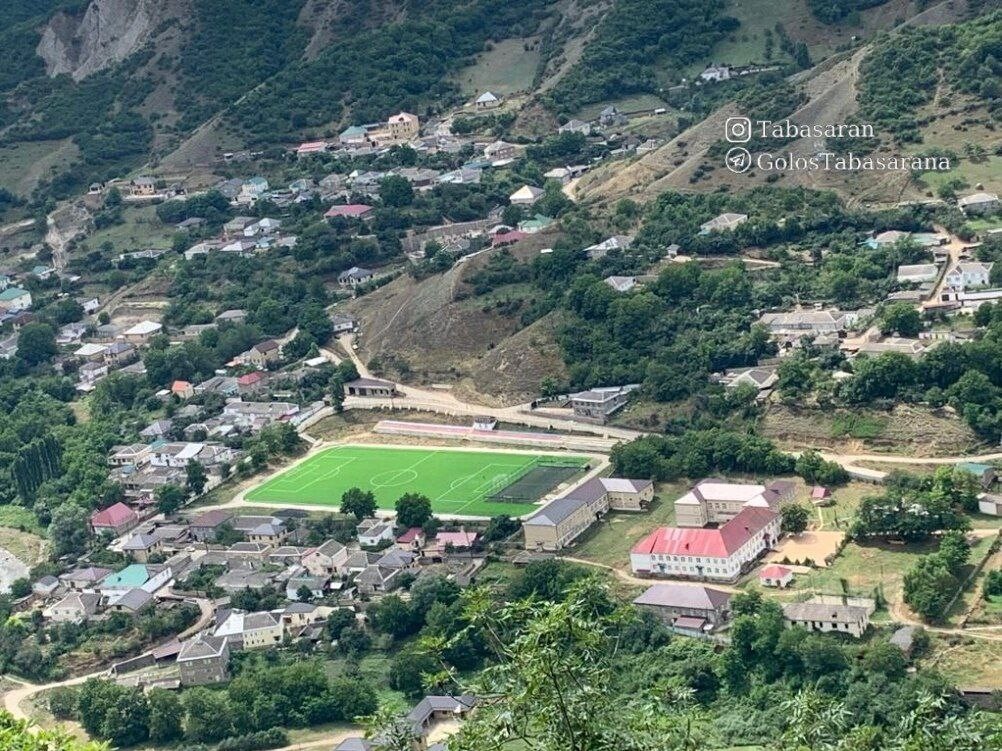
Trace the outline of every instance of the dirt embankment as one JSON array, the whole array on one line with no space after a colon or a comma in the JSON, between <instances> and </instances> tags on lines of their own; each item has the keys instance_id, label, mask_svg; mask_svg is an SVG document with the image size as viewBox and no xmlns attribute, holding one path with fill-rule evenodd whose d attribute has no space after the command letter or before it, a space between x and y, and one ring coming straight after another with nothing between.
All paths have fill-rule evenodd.
<instances>
[{"instance_id":1,"label":"dirt embankment","mask_svg":"<svg viewBox=\"0 0 1002 751\"><path fill-rule=\"evenodd\" d=\"M537 395L540 381L547 375L561 375L563 366L554 339L556 318L547 317L522 330L519 310L509 311L490 298L473 296L468 280L496 251L489 251L455 266L447 272L418 280L405 273L383 287L345 305L344 310L358 316L361 325L360 354L363 361L383 360L387 375L399 375L404 366L408 382L419 384L450 383L499 403L524 400ZM537 252L515 248L516 257ZM535 244L541 247L547 240L534 235Z\"/></svg>"},{"instance_id":2,"label":"dirt embankment","mask_svg":"<svg viewBox=\"0 0 1002 751\"><path fill-rule=\"evenodd\" d=\"M76 81L120 62L146 45L165 22L179 17L188 4L183 0L91 0L82 14L77 12L60 11L53 16L43 29L36 52L44 61L49 75L69 74Z\"/></svg>"}]
</instances>

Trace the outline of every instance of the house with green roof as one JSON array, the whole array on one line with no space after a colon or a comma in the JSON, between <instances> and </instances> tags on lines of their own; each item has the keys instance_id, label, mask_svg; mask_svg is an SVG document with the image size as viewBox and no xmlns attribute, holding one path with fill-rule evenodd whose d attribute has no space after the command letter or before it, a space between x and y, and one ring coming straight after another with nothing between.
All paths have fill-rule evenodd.
<instances>
[{"instance_id":1,"label":"house with green roof","mask_svg":"<svg viewBox=\"0 0 1002 751\"><path fill-rule=\"evenodd\" d=\"M958 463L957 468L962 470L976 477L984 489L988 489L995 482L996 478L995 468L993 466L981 463L968 462Z\"/></svg>"},{"instance_id":2,"label":"house with green roof","mask_svg":"<svg viewBox=\"0 0 1002 751\"><path fill-rule=\"evenodd\" d=\"M117 598L125 592L134 589L141 589L147 592L152 593L164 586L171 578L172 574L169 567L161 565L134 563L106 577L100 584L99 588L102 595L110 599Z\"/></svg>"},{"instance_id":3,"label":"house with green roof","mask_svg":"<svg viewBox=\"0 0 1002 751\"><path fill-rule=\"evenodd\" d=\"M0 292L0 311L10 313L16 313L21 312L30 308L32 304L32 300L30 292L18 287L8 287Z\"/></svg>"},{"instance_id":4,"label":"house with green roof","mask_svg":"<svg viewBox=\"0 0 1002 751\"><path fill-rule=\"evenodd\" d=\"M347 146L355 146L363 144L367 141L367 129L361 126L350 126L340 133L338 139L340 144Z\"/></svg>"}]
</instances>

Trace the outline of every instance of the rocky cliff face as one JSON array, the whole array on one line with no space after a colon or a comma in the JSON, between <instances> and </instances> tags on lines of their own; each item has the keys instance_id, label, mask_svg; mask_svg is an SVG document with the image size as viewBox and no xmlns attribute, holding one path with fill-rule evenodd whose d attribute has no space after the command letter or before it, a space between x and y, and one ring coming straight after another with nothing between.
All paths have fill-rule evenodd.
<instances>
[{"instance_id":1,"label":"rocky cliff face","mask_svg":"<svg viewBox=\"0 0 1002 751\"><path fill-rule=\"evenodd\" d=\"M44 29L36 52L45 62L49 75L68 74L78 80L119 62L145 45L163 21L171 17L177 3L164 0L91 0L82 15L62 12L55 14Z\"/></svg>"}]
</instances>

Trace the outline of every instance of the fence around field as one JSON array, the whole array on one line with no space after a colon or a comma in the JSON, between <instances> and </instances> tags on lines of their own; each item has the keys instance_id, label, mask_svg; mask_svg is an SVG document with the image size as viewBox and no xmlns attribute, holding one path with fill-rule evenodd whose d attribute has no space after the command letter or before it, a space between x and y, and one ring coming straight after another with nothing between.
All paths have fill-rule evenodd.
<instances>
[{"instance_id":1,"label":"fence around field","mask_svg":"<svg viewBox=\"0 0 1002 751\"><path fill-rule=\"evenodd\" d=\"M584 470L588 466L545 464L540 463L529 467L511 482L496 491L490 498L495 501L536 502L562 483L567 481Z\"/></svg>"}]
</instances>

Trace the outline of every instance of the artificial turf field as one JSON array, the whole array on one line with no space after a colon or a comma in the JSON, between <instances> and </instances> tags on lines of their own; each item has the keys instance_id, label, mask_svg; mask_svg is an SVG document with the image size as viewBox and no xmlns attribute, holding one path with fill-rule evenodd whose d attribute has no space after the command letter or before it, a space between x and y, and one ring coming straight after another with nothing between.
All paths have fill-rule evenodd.
<instances>
[{"instance_id":1,"label":"artificial turf field","mask_svg":"<svg viewBox=\"0 0 1002 751\"><path fill-rule=\"evenodd\" d=\"M429 497L434 513L486 517L500 515L520 516L534 510L527 502L494 500L494 496L539 467L547 468L553 465L587 467L588 458L580 456L551 456L513 453L501 451L477 451L345 445L332 447L322 451L248 492L245 497L250 502L283 503L338 507L343 493L354 486L374 493L380 509L393 509L396 501L404 493L415 492Z\"/></svg>"}]
</instances>

